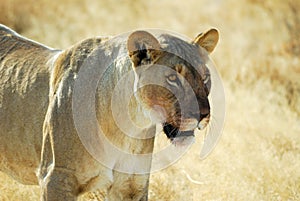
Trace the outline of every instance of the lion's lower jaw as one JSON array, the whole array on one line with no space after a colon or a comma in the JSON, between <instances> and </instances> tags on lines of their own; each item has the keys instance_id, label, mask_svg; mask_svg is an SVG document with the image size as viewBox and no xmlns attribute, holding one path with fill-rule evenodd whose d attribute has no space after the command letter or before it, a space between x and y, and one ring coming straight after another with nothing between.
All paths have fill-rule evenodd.
<instances>
[{"instance_id":1,"label":"lion's lower jaw","mask_svg":"<svg viewBox=\"0 0 300 201\"><path fill-rule=\"evenodd\" d=\"M182 131L190 131L196 129L198 126L198 120L196 119L183 119L182 121L181 119L181 124L179 130Z\"/></svg>"},{"instance_id":2,"label":"lion's lower jaw","mask_svg":"<svg viewBox=\"0 0 300 201\"><path fill-rule=\"evenodd\" d=\"M183 137L178 137L171 139L171 142L174 146L179 147L185 147L190 145L194 143L195 141L195 137L193 136L181 136Z\"/></svg>"}]
</instances>

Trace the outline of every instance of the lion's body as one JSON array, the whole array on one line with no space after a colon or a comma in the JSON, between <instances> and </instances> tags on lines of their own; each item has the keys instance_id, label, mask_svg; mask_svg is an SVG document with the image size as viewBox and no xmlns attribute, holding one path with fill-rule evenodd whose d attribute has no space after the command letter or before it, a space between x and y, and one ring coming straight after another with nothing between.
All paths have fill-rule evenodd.
<instances>
[{"instance_id":1,"label":"lion's body","mask_svg":"<svg viewBox=\"0 0 300 201\"><path fill-rule=\"evenodd\" d=\"M50 72L50 67L47 63L56 52L40 45L20 38L4 27L0 27L0 95L0 163L0 170L8 172L15 178L24 183L34 184L38 182L35 172L39 166L42 141L43 135L42 130L45 116L48 104L49 84Z\"/></svg>"},{"instance_id":2,"label":"lion's body","mask_svg":"<svg viewBox=\"0 0 300 201\"><path fill-rule=\"evenodd\" d=\"M126 45L127 37L114 40L109 39L93 38L83 41L64 51L56 50L49 48L20 36L6 27L0 25L0 171L5 172L17 180L25 184L40 184L42 191L42 200L74 200L82 193L98 189L105 189L109 200L147 200L147 196L151 156L145 160L143 164L132 164L131 156L114 155L108 150L100 146L96 154L100 155L104 161L109 161L108 167L100 162L93 151L87 149L79 135L74 114L74 95L76 91L76 83L82 69L91 67L92 73L97 77L99 73L98 69L106 69L103 78L99 80L95 95L96 113L97 121L93 124L99 124L108 140L117 147L130 154L148 154L153 152L154 138L136 139L124 134L115 121L112 112L112 93L123 75L129 72L132 68L130 60L134 58L123 53L127 51ZM138 100L131 100L129 108L129 112L136 123L142 125L144 120L148 120ZM131 130L134 136L151 136L156 132L153 124L138 131ZM97 128L90 124L94 121L84 118L81 127L87 128L88 132L97 133ZM96 65L84 65L88 57L92 58L96 55L98 59ZM80 105L75 110L86 111L84 104ZM129 172L123 173L115 171L128 168ZM120 92L119 97L127 96L126 92ZM126 59L120 62L114 62L120 57ZM136 174L140 169L144 169L144 174ZM83 86L83 93L89 92ZM130 81L129 85L135 85Z\"/></svg>"},{"instance_id":3,"label":"lion's body","mask_svg":"<svg viewBox=\"0 0 300 201\"><path fill-rule=\"evenodd\" d=\"M127 184L132 186L132 193L125 187L127 194L137 195L131 200L139 200L145 192L144 186L147 181L148 175L143 179L139 176L131 176L123 174L116 178L116 173L103 166L89 154L81 143L75 129L72 117L72 108L71 102L74 77L82 63L95 47L100 45L102 39L96 38L86 40L65 51L57 51L20 37L5 27L0 27L0 143L0 170L5 172L20 182L26 184L37 184L53 186L50 193L50 200L72 200L73 196L90 190L107 189L114 181L115 191L127 180L132 181ZM114 195L116 199L126 199L126 193ZM50 175L59 175L61 176L52 176L59 181L46 181ZM55 158L53 155L51 146L53 146L51 141L55 141ZM69 192L71 188L74 192L63 196L63 192ZM53 168L53 157L55 161L55 168ZM105 120L109 121L107 114ZM123 182L118 183L118 179Z\"/></svg>"}]
</instances>

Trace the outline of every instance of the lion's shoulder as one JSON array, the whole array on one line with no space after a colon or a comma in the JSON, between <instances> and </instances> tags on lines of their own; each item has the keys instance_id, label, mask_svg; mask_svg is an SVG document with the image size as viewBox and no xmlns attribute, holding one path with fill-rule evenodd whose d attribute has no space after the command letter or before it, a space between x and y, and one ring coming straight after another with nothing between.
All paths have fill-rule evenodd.
<instances>
[{"instance_id":1,"label":"lion's shoulder","mask_svg":"<svg viewBox=\"0 0 300 201\"><path fill-rule=\"evenodd\" d=\"M51 83L53 90L56 90L58 84L61 80L65 73L77 73L85 60L91 53L105 41L108 39L104 37L92 37L94 38L89 38L82 41L61 52L54 63L54 66L51 77Z\"/></svg>"}]
</instances>

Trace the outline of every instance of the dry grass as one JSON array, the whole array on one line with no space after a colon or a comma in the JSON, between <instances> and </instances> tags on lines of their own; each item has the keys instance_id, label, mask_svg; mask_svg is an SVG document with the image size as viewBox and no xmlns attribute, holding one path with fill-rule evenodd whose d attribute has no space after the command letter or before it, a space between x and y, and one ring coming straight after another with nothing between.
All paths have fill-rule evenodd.
<instances>
[{"instance_id":1,"label":"dry grass","mask_svg":"<svg viewBox=\"0 0 300 201\"><path fill-rule=\"evenodd\" d=\"M209 0L187 0L184 5L181 0L165 1L125 1L94 1L64 0L55 2L48 0L27 0L26 6L19 0L1 0L0 9L0 22L13 27L27 36L54 47L64 48L86 37L96 35L113 35L134 29L147 27L168 29L192 37L210 27L217 27L221 33L221 40L215 52L212 56L223 78L227 96L227 118L223 136L214 152L203 162L198 158L201 144L201 138L182 159L171 167L152 175L150 185L150 200L162 201L171 200L300 200L300 56L300 26L300 0L268 0L264 1L254 0L229 1ZM39 188L22 186L0 173L0 200L38 200ZM202 182L198 184L191 183L183 171L187 172L192 178ZM81 200L96 200L96 196L86 195Z\"/></svg>"}]
</instances>

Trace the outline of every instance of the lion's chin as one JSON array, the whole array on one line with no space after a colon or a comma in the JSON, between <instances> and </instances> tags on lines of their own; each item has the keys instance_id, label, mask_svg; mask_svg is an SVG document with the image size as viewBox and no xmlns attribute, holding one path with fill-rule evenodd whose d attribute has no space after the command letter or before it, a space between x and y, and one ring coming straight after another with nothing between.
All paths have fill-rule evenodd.
<instances>
[{"instance_id":1,"label":"lion's chin","mask_svg":"<svg viewBox=\"0 0 300 201\"><path fill-rule=\"evenodd\" d=\"M185 146L191 145L194 141L194 130L182 131L179 130L179 128L175 127L170 124L166 123L164 123L163 126L163 130L164 132L170 140L173 145L182 147Z\"/></svg>"},{"instance_id":2,"label":"lion's chin","mask_svg":"<svg viewBox=\"0 0 300 201\"><path fill-rule=\"evenodd\" d=\"M183 147L188 146L194 143L195 142L194 135L189 135L191 136L181 136L173 138L170 139L172 144L177 147Z\"/></svg>"}]
</instances>

